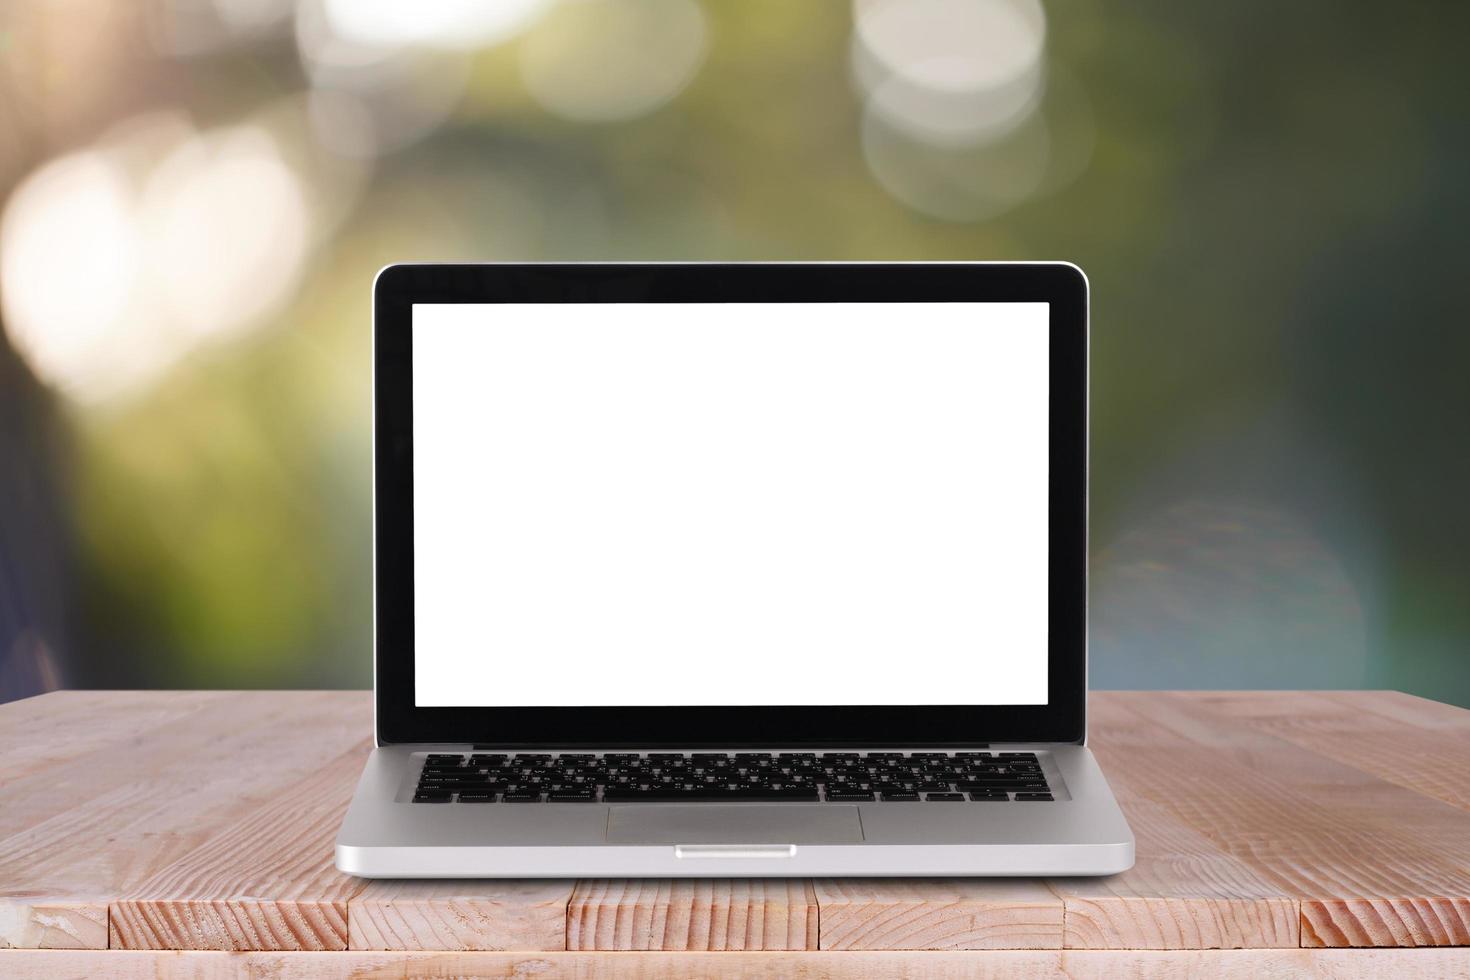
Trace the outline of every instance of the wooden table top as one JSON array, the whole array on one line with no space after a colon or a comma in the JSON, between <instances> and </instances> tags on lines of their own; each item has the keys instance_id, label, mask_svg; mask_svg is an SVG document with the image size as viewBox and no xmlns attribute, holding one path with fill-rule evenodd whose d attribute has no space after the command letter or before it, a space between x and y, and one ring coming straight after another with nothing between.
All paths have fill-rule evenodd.
<instances>
[{"instance_id":1,"label":"wooden table top","mask_svg":"<svg viewBox=\"0 0 1470 980\"><path fill-rule=\"evenodd\" d=\"M1198 968L1205 949L1245 976L1269 969L1360 975L1470 975L1470 950L1344 951L1333 947L1455 947L1470 943L1470 711L1392 692L1097 693L1090 700L1091 743L1138 837L1135 869L1107 879L993 880L972 879L361 881L334 870L332 842L371 742L371 702L367 692L60 692L0 706L0 948L0 976L109 972L152 977L177 961L116 950L233 950L189 962L217 964L222 975L309 975L319 969L393 972L412 962L427 971L500 975L533 966L591 976L706 973L723 965L743 974L962 975L989 968L1022 968L1037 975L1136 976ZM664 951L653 959L596 956L610 950Z\"/></svg>"}]
</instances>

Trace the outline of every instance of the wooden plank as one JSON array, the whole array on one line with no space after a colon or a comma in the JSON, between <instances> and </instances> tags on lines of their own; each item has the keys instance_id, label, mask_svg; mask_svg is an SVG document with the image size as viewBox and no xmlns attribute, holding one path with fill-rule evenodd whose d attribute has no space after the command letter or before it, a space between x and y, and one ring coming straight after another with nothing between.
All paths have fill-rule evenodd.
<instances>
[{"instance_id":1,"label":"wooden plank","mask_svg":"<svg viewBox=\"0 0 1470 980\"><path fill-rule=\"evenodd\" d=\"M1470 810L1470 712L1396 692L1192 692L1186 697L1210 706L1212 710L1321 755L1466 810Z\"/></svg>"},{"instance_id":2,"label":"wooden plank","mask_svg":"<svg viewBox=\"0 0 1470 980\"><path fill-rule=\"evenodd\" d=\"M513 951L566 949L567 909L575 882L569 879L513 881L499 880L374 881L348 901L348 948L354 950L488 950Z\"/></svg>"},{"instance_id":3,"label":"wooden plank","mask_svg":"<svg viewBox=\"0 0 1470 980\"><path fill-rule=\"evenodd\" d=\"M817 879L813 884L820 913L819 949L832 950L1056 949L1062 945L1063 905L1054 891L1034 880L936 879Z\"/></svg>"},{"instance_id":4,"label":"wooden plank","mask_svg":"<svg viewBox=\"0 0 1470 980\"><path fill-rule=\"evenodd\" d=\"M819 945L980 945L994 940L1005 916L1022 910L965 890L965 882L923 881L905 898L902 883L701 881L548 883L538 899L535 883L361 883L332 871L330 844L366 750L371 708L366 693L143 694L41 698L0 707L0 733L21 732L20 748L0 738L0 848L0 945L103 945L182 946L233 949L278 945L340 951L349 945L553 946L557 935L573 949L673 947L696 960L649 960L650 965L702 963L696 950L815 949ZM1119 877L1050 883L1063 909L1059 940L1073 947L1435 944L1470 941L1470 829L1462 753L1470 712L1391 693L1097 695L1093 702L1093 744L1139 836L1139 867ZM481 961L511 970L547 960L513 956ZM48 726L49 747L24 735L31 724ZM428 970L461 961L384 959L375 963L423 962ZM190 962L230 965L268 962L227 957ZM40 767L21 759L28 750L49 753ZM847 949L822 956L877 956ZM567 959L568 970L598 961ZM989 883L1002 892L1026 883ZM1085 958L1058 963L1115 963Z\"/></svg>"},{"instance_id":5,"label":"wooden plank","mask_svg":"<svg viewBox=\"0 0 1470 980\"><path fill-rule=\"evenodd\" d=\"M1064 947L1071 949L1216 949L1297 947L1300 943L1299 902L1257 874L1248 863L1235 857L1159 805L1144 799L1124 797L1122 804L1136 837L1136 864L1130 871L1109 877L1054 879L1049 884L1066 904Z\"/></svg>"},{"instance_id":6,"label":"wooden plank","mask_svg":"<svg viewBox=\"0 0 1470 980\"><path fill-rule=\"evenodd\" d=\"M1344 704L1351 711L1366 711L1401 721L1411 727L1425 730L1470 731L1470 710L1452 705L1393 690L1371 691L1325 691L1316 693ZM1254 694L1291 697L1302 692L1248 692Z\"/></svg>"},{"instance_id":7,"label":"wooden plank","mask_svg":"<svg viewBox=\"0 0 1470 980\"><path fill-rule=\"evenodd\" d=\"M27 774L47 770L77 758L107 752L168 723L198 714L231 695L227 692L113 691L59 691L5 704L0 712L0 786Z\"/></svg>"},{"instance_id":8,"label":"wooden plank","mask_svg":"<svg viewBox=\"0 0 1470 980\"><path fill-rule=\"evenodd\" d=\"M1177 817L1169 808L1149 800L1133 782L1126 749L1110 756L1108 748L1146 742L1154 728L1126 710L1110 710L1116 699L1127 699L1131 695L1095 694L1089 720L1091 748L1109 761L1104 770L1136 836L1136 864L1129 872L1104 878L1055 879L1050 885L1064 901L1066 910L1065 947L1083 949L1213 949L1297 947L1300 939L1299 904L1295 896L1258 874L1248 861L1235 856Z\"/></svg>"},{"instance_id":9,"label":"wooden plank","mask_svg":"<svg viewBox=\"0 0 1470 980\"><path fill-rule=\"evenodd\" d=\"M342 950L348 947L348 899L362 889L364 882L335 870L333 842L371 745L365 738L360 745L273 795L267 803L243 812L177 861L159 869L110 907L110 946L115 949Z\"/></svg>"},{"instance_id":10,"label":"wooden plank","mask_svg":"<svg viewBox=\"0 0 1470 980\"><path fill-rule=\"evenodd\" d=\"M135 728L119 725L107 747L93 747L79 757L14 776L0 784L5 804L0 810L0 849L29 834L35 843L72 821L93 819L102 826L115 827L119 816L128 817L151 804L164 813L199 807L227 812L238 808L241 793L257 792L241 777L265 774L269 786L283 773L289 778L361 741L371 729L371 705L366 692L234 692L202 702L198 711L184 712L162 724ZM89 701L55 719L59 731L88 729L93 705ZM11 759L17 750L4 745L0 758ZM123 705L134 696L126 692L113 694ZM266 753L276 753L274 765L264 764ZM11 705L0 706L0 717L5 717ZM194 700L193 692L183 692L185 702ZM177 792L173 798L160 795L169 789ZM255 799L269 798L267 791L256 794Z\"/></svg>"},{"instance_id":11,"label":"wooden plank","mask_svg":"<svg viewBox=\"0 0 1470 980\"><path fill-rule=\"evenodd\" d=\"M54 904L46 900L24 901L13 897L0 904L0 948L79 949L106 949L108 945L108 908L106 904L69 901Z\"/></svg>"},{"instance_id":12,"label":"wooden plank","mask_svg":"<svg viewBox=\"0 0 1470 980\"><path fill-rule=\"evenodd\" d=\"M818 904L810 881L795 879L629 879L579 881L568 904L566 941L568 950L791 950L816 949L818 936Z\"/></svg>"},{"instance_id":13,"label":"wooden plank","mask_svg":"<svg viewBox=\"0 0 1470 980\"><path fill-rule=\"evenodd\" d=\"M1317 754L1214 712L1210 705L1186 695L1152 694L1096 698L1092 715L1100 733L1094 747L1104 767L1129 798L1149 800L1251 867L1260 878L1299 900L1302 945L1452 945L1470 942L1470 828L1463 811Z\"/></svg>"},{"instance_id":14,"label":"wooden plank","mask_svg":"<svg viewBox=\"0 0 1470 980\"><path fill-rule=\"evenodd\" d=\"M1262 977L1314 980L1449 980L1470 975L1470 949L1285 949L1204 951L895 951L531 953L481 952L256 952L0 951L0 974L12 980L49 980L105 976L113 980L171 980L178 977L211 980L312 980L319 977L395 978L418 977L503 978L572 976L584 980L684 980L689 977L731 976L759 980L819 980L823 978L957 980L1007 980L1018 976L1037 980L1169 980L1207 976L1213 980L1257 980Z\"/></svg>"},{"instance_id":15,"label":"wooden plank","mask_svg":"<svg viewBox=\"0 0 1470 980\"><path fill-rule=\"evenodd\" d=\"M167 839L167 823L148 820L131 842L127 822L140 809L169 807L169 799L149 799L149 781L162 765L173 771L188 754L198 754L198 735L209 735L211 723L236 723L246 735L237 743L241 752L248 750L251 724L261 714L258 704L245 704L239 695L186 692L161 699L155 692L127 693L64 692L5 706L0 712L6 731L16 726L14 709L20 709L23 730L36 720L36 731L47 730L57 743L42 767L17 765L13 756L36 749L25 738L0 750L13 777L3 782L4 803L0 811L0 875L0 891L0 927L5 945L72 943L107 946L106 915L97 913L114 896L112 870L146 865L149 847ZM74 923L72 928L35 929L36 923L64 920ZM171 805L187 814L205 796ZM128 721L128 704L140 707L137 723ZM37 704L51 704L40 722L34 717ZM92 732L106 732L111 743L99 744ZM99 840L125 844L99 850ZM73 740L86 751L80 753L67 747ZM178 709L170 711L166 705L176 698Z\"/></svg>"},{"instance_id":16,"label":"wooden plank","mask_svg":"<svg viewBox=\"0 0 1470 980\"><path fill-rule=\"evenodd\" d=\"M0 928L9 928L4 940L12 945L65 940L104 943L97 929L35 930L37 915L65 915L80 923L97 919L95 913L202 843L250 809L268 804L286 784L316 770L353 745L362 746L371 724L371 705L366 692L234 692L198 702L206 709L184 713L152 728L120 729L112 745L0 783ZM90 699L79 699L56 719L79 732L88 728L88 714L99 707ZM134 694L115 693L115 703L126 704ZM141 701L146 707L157 700L146 692ZM194 694L183 694L180 704L196 701Z\"/></svg>"}]
</instances>

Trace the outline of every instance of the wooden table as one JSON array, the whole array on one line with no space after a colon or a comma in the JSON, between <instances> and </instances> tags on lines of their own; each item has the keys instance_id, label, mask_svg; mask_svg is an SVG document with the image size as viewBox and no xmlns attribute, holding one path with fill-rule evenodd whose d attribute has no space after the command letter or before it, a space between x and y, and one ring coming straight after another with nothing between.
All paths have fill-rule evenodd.
<instances>
[{"instance_id":1,"label":"wooden table","mask_svg":"<svg viewBox=\"0 0 1470 980\"><path fill-rule=\"evenodd\" d=\"M360 881L333 869L332 842L370 743L371 704L366 692L62 692L0 706L0 947L0 977L155 976L465 975L692 976L722 971L755 976L988 976L1145 977L1169 975L1470 976L1470 937L1470 711L1391 692L1104 693L1091 698L1092 744L1137 834L1137 867L1111 879L1002 880Z\"/></svg>"}]
</instances>

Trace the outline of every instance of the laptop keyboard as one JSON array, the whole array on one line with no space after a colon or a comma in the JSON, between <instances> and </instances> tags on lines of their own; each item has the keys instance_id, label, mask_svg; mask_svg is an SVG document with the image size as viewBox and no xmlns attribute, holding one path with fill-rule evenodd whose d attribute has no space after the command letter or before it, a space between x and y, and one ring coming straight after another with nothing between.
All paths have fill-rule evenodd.
<instances>
[{"instance_id":1,"label":"laptop keyboard","mask_svg":"<svg viewBox=\"0 0 1470 980\"><path fill-rule=\"evenodd\" d=\"M837 752L833 753L782 753L430 754L426 758L413 799L415 803L568 802L751 801L837 802L904 801L952 802L1051 801L1054 797L1035 754L1023 752Z\"/></svg>"}]
</instances>

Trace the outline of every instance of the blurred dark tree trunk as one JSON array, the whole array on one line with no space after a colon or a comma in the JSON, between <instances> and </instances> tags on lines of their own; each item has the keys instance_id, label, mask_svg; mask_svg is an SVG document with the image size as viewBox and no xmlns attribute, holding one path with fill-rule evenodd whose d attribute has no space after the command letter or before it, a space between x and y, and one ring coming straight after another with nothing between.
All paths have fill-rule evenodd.
<instances>
[{"instance_id":1,"label":"blurred dark tree trunk","mask_svg":"<svg viewBox=\"0 0 1470 980\"><path fill-rule=\"evenodd\" d=\"M14 351L0 322L0 703L63 687L69 678L68 620L72 603L73 563L72 536L67 518L64 437L53 396L38 383Z\"/></svg>"}]
</instances>

